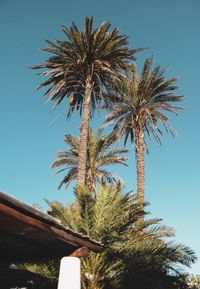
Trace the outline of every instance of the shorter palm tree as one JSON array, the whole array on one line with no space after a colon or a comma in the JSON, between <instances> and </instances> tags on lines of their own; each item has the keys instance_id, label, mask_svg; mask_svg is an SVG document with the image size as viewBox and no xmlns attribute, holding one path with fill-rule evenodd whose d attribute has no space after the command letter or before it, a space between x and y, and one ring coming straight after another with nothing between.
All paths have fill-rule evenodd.
<instances>
[{"instance_id":1,"label":"shorter palm tree","mask_svg":"<svg viewBox=\"0 0 200 289\"><path fill-rule=\"evenodd\" d=\"M128 150L124 148L118 148L114 145L116 141L116 137L113 135L102 136L102 130L98 130L96 134L91 128L89 131L89 135L87 151L86 174L86 183L92 193L95 191L95 187L97 183L101 182L104 184L112 183L112 184L116 183L119 179L113 172L106 170L106 166L110 165L121 164L126 166L126 161L127 159L124 154L127 153ZM73 180L77 179L78 171L78 164L80 145L80 137L75 137L69 134L65 136L64 142L68 145L69 149L66 151L62 151L58 152L58 159L52 164L52 168L64 167L55 174L68 170L68 173L64 177L60 183L59 189L66 183L66 189Z\"/></svg>"},{"instance_id":2,"label":"shorter palm tree","mask_svg":"<svg viewBox=\"0 0 200 289\"><path fill-rule=\"evenodd\" d=\"M137 70L135 65L131 65L129 69L129 77L124 79L121 92L122 98L120 102L114 106L111 112L107 117L107 125L114 125L113 133L124 138L124 143L126 144L128 137L134 145L136 155L137 177L137 189L138 201L142 204L144 201L144 161L145 149L147 149L147 138L154 138L161 145L162 128L161 130L162 124L167 132L171 132L173 136L173 131L168 122L168 114L172 113L176 115L180 108L173 104L183 100L182 96L176 94L177 85L175 86L177 79L174 78L167 80L165 76L165 69L163 69L159 66L152 68L153 58L148 58L144 64L141 75L138 75Z\"/></svg>"}]
</instances>

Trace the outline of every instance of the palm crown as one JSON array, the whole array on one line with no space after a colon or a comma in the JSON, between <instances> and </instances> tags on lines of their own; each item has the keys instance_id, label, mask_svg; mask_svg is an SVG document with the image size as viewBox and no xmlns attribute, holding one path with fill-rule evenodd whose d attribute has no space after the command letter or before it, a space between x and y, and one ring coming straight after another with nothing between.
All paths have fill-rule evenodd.
<instances>
[{"instance_id":1,"label":"palm crown","mask_svg":"<svg viewBox=\"0 0 200 289\"><path fill-rule=\"evenodd\" d=\"M166 70L158 66L152 70L152 58L148 58L144 64L141 76L138 76L135 65L130 66L130 73L129 78L124 79L122 91L123 97L122 101L118 104L116 104L112 112L107 117L107 122L110 124L114 124L114 131L125 138L125 144L129 136L137 145L137 139L136 134L139 130L147 133L150 138L154 137L157 142L161 144L161 138L162 132L159 126L159 121L163 124L166 130L171 132L173 135L173 131L170 127L168 121L168 115L163 113L163 111L176 114L180 107L175 106L173 103L182 101L183 97L179 95L176 95L174 91L178 88L175 84L178 79L174 78L167 80L164 75Z\"/></svg>"},{"instance_id":2,"label":"palm crown","mask_svg":"<svg viewBox=\"0 0 200 289\"><path fill-rule=\"evenodd\" d=\"M45 70L41 74L49 77L47 80L40 84L38 88L49 86L45 94L50 96L47 101L51 100L55 101L53 108L57 106L63 99L66 95L70 97L70 112L72 112L75 107L79 110L81 110L84 99L86 82L89 76L92 84L92 108L95 108L96 102L104 101L108 102L106 91L110 84L113 80L120 79L122 71L126 69L126 65L129 60L133 59L133 55L141 49L128 50L127 45L127 37L119 34L119 29L115 28L113 31L109 31L111 25L105 22L101 24L99 28L93 29L93 18L87 18L86 16L84 29L81 33L74 22L69 29L62 25L62 29L67 39L62 41L58 40L53 43L47 40L48 47L41 50L54 54L43 64L38 65L31 67L34 69L41 69Z\"/></svg>"},{"instance_id":3,"label":"palm crown","mask_svg":"<svg viewBox=\"0 0 200 289\"><path fill-rule=\"evenodd\" d=\"M126 165L125 161L127 159L124 154L129 150L122 148L120 149L115 146L116 137L112 135L102 136L102 130L98 130L96 134L91 128L89 134L87 153L86 182L91 191L94 192L96 184L101 181L105 184L110 183L115 183L118 181L118 177L111 172L106 170L105 166L116 164L121 164ZM59 186L59 188L65 183L67 188L71 182L77 178L78 166L78 160L80 145L80 138L72 136L69 134L65 136L65 142L69 147L68 151L62 151L58 152L58 159L52 164L52 168L55 168L63 166L63 168L56 173L59 173L65 170L69 170L67 174L62 180Z\"/></svg>"}]
</instances>

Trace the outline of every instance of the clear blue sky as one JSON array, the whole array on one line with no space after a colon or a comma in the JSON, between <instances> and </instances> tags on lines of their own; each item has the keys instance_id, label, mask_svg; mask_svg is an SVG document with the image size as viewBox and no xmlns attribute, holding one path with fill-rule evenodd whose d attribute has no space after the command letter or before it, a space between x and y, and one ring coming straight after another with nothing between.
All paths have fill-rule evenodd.
<instances>
[{"instance_id":1,"label":"clear blue sky","mask_svg":"<svg viewBox=\"0 0 200 289\"><path fill-rule=\"evenodd\" d=\"M177 141L165 135L161 149L154 142L150 148L150 153L146 158L146 198L152 204L148 207L154 217L159 217L163 218L164 223L175 228L177 235L176 241L180 241L194 249L200 259L200 230L199 226L200 216L200 136L199 132L200 106L200 75L199 71L200 63L200 0L126 0L122 1L114 0L107 1L81 0L77 1L59 0L37 0L33 1L21 0L16 1L6 0L0 0L0 32L1 37L0 54L0 80L1 84L0 127L0 189L30 204L37 202L45 206L43 199L56 199L66 203L73 199L72 189L68 192L58 191L57 187L60 177L54 177L49 165L56 159L56 152L65 148L63 140L64 133L78 134L80 119L78 115L74 115L71 121L66 121L67 102L63 102L62 106L50 113L50 104L45 106L41 91L35 93L34 88L43 80L28 68L32 65L38 64L45 59L46 55L37 49L45 46L44 39L64 39L59 26L63 24L67 26L73 21L82 26L84 16L94 16L97 25L105 20L111 22L113 27L118 26L123 33L130 36L130 47L148 47L148 51L138 54L138 64L139 68L146 57L154 54L155 64L167 65L171 67L168 76L180 76L179 93L185 95L186 99L184 104L185 110L180 116L171 118L171 124L180 132ZM122 177L126 184L126 190L135 190L136 186L134 155L131 148L129 168L116 167L115 171ZM91 124L96 128L101 120L100 114L96 116ZM200 273L200 261L190 269L194 273Z\"/></svg>"}]
</instances>

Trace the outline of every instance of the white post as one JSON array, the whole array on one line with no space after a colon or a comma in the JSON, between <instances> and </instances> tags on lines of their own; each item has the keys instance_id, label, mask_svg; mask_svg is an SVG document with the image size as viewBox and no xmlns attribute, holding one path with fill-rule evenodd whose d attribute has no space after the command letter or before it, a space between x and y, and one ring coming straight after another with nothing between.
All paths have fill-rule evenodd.
<instances>
[{"instance_id":1,"label":"white post","mask_svg":"<svg viewBox=\"0 0 200 289\"><path fill-rule=\"evenodd\" d=\"M80 259L76 257L63 257L61 260L60 267L58 285L58 289L80 289Z\"/></svg>"}]
</instances>

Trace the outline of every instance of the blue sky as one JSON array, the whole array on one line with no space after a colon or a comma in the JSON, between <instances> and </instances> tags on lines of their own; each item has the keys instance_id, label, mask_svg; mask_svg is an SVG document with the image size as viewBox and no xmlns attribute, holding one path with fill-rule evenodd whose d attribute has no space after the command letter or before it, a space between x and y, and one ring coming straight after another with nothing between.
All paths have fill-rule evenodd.
<instances>
[{"instance_id":1,"label":"blue sky","mask_svg":"<svg viewBox=\"0 0 200 289\"><path fill-rule=\"evenodd\" d=\"M0 0L0 28L1 32L0 61L1 98L0 113L0 189L30 204L39 203L45 208L44 198L66 202L73 200L72 189L67 192L57 189L60 177L53 177L54 172L50 168L51 163L56 159L56 152L65 148L63 140L64 134L69 133L76 135L79 131L80 119L79 115L74 115L70 121L66 121L67 101L54 111L50 112L51 104L45 105L42 91L36 92L35 88L43 79L28 67L38 64L48 57L38 49L45 46L44 39L64 39L60 28L62 24L69 26L73 20L81 27L85 16L94 16L96 25L105 20L111 22L113 27L119 26L123 34L129 35L130 48L146 47L149 49L137 55L137 64L139 68L147 57L153 55L155 63L171 67L167 75L179 77L179 93L185 96L184 111L177 117L171 117L171 123L177 130L180 136L175 140L168 135L164 135L162 148L153 143L150 147L150 153L146 158L146 198L151 204L148 208L151 212L151 217L161 217L164 223L175 228L177 236L176 240L182 242L194 249L200 259L200 230L199 226L200 214L199 206L200 202L200 156L199 152L200 142L199 128L200 108L200 75L199 71L200 63L200 34L200 0L153 0L95 1L87 0L83 1L53 0L34 1L20 0L16 1L6 0ZM127 191L136 189L135 162L132 146L130 145L129 168L116 167L115 170L125 182ZM92 122L92 127L97 127L102 120L101 114L97 114ZM200 274L200 262L198 261L189 272Z\"/></svg>"}]
</instances>

